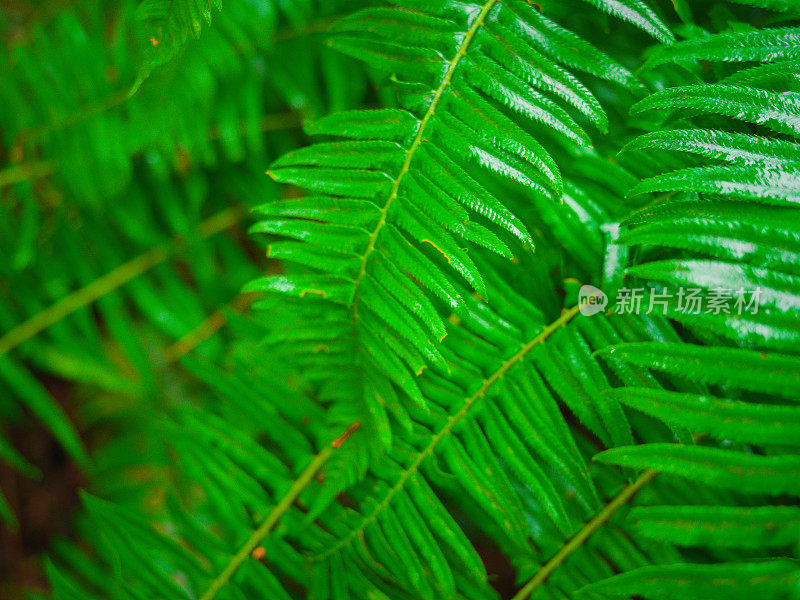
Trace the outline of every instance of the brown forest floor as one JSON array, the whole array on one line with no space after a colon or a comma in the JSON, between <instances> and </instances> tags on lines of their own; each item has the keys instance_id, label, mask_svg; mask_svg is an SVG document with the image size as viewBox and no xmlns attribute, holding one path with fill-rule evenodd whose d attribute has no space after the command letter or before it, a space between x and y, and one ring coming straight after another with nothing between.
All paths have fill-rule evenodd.
<instances>
[{"instance_id":1,"label":"brown forest floor","mask_svg":"<svg viewBox=\"0 0 800 600\"><path fill-rule=\"evenodd\" d=\"M0 489L10 504L18 520L18 528L14 531L0 524L0 597L4 600L22 600L29 591L46 591L46 583L41 571L41 554L47 550L54 539L71 535L72 514L79 505L77 491L84 483L83 476L53 438L36 419L30 418L24 423L7 429L3 432L19 452L42 472L42 479L34 480L20 475L0 461ZM56 380L42 380L51 393L66 409L72 386Z\"/></svg>"}]
</instances>

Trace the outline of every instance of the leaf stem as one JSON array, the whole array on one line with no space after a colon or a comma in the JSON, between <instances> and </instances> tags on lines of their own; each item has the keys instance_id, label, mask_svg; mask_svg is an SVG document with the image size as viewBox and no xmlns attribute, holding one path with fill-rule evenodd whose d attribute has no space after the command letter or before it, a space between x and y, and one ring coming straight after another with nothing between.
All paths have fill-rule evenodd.
<instances>
[{"instance_id":1,"label":"leaf stem","mask_svg":"<svg viewBox=\"0 0 800 600\"><path fill-rule=\"evenodd\" d=\"M12 185L25 181L38 179L50 175L53 170L53 164L47 161L32 162L12 165L0 171L0 188L6 187Z\"/></svg>"},{"instance_id":2,"label":"leaf stem","mask_svg":"<svg viewBox=\"0 0 800 600\"><path fill-rule=\"evenodd\" d=\"M546 562L528 582L515 594L511 600L526 600L534 590L544 583L547 579L571 554L585 543L589 537L605 524L611 517L615 513L635 496L641 489L655 478L658 472L654 470L646 470L633 482L629 484L616 496L574 536L566 542L556 554Z\"/></svg>"},{"instance_id":3,"label":"leaf stem","mask_svg":"<svg viewBox=\"0 0 800 600\"><path fill-rule=\"evenodd\" d=\"M404 177L408 172L414 156L424 140L424 135L426 128L436 111L445 91L451 83L454 72L460 61L464 57L469 46L491 10L498 0L489 0L484 5L466 33L456 53L448 63L439 85L435 91L428 109L420 122L415 136L406 153L405 159L399 173L395 179L386 202L382 208L379 220L371 234L368 245L361 259L360 269L355 281L355 291L351 305L355 312L357 305L357 291L366 273L368 258L375 248L379 235L387 221L388 211L398 195L400 185Z\"/></svg>"},{"instance_id":4,"label":"leaf stem","mask_svg":"<svg viewBox=\"0 0 800 600\"><path fill-rule=\"evenodd\" d=\"M226 312L243 313L257 300L261 297L261 293L241 293L228 303L215 311L193 329L165 349L165 362L169 364L177 361L209 338L227 324Z\"/></svg>"},{"instance_id":5,"label":"leaf stem","mask_svg":"<svg viewBox=\"0 0 800 600\"><path fill-rule=\"evenodd\" d=\"M251 535L245 543L236 553L225 568L212 582L200 600L212 600L220 590L224 587L246 559L250 556L252 552L269 534L274 526L291 507L299 496L311 482L315 475L331 456L360 426L360 422L356 421L347 428L344 433L318 453L293 483L287 492L271 511L263 522Z\"/></svg>"},{"instance_id":6,"label":"leaf stem","mask_svg":"<svg viewBox=\"0 0 800 600\"><path fill-rule=\"evenodd\" d=\"M500 366L481 386L474 394L466 399L459 411L449 417L445 425L434 436L429 443L417 456L410 466L404 470L401 476L395 484L386 494L382 501L377 504L371 513L362 520L358 527L350 531L347 535L332 546L316 556L311 560L321 560L349 544L354 539L388 506L395 495L402 490L407 481L417 472L425 459L432 454L437 446L452 430L455 426L469 411L472 406L489 391L492 386L498 381L512 368L522 361L533 348L547 340L552 333L572 320L579 312L580 305L575 305L562 313L560 317L550 324L544 327L540 333L530 341L522 345L519 351Z\"/></svg>"}]
</instances>

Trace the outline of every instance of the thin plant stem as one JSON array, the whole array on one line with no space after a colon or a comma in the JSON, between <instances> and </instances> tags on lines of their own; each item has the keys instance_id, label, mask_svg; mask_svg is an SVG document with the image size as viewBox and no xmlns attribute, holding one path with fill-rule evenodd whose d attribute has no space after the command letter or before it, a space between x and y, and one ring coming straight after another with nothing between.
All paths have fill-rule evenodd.
<instances>
[{"instance_id":1,"label":"thin plant stem","mask_svg":"<svg viewBox=\"0 0 800 600\"><path fill-rule=\"evenodd\" d=\"M170 258L182 245L182 241L177 239L151 249L126 262L85 286L69 294L9 331L0 338L0 356L4 356L18 346L69 315L117 289L154 267ZM205 220L198 226L196 233L200 239L205 239L229 228L241 220L245 211L240 207L231 207Z\"/></svg>"},{"instance_id":2,"label":"thin plant stem","mask_svg":"<svg viewBox=\"0 0 800 600\"><path fill-rule=\"evenodd\" d=\"M266 518L232 557L228 564L219 575L215 578L199 600L212 600L216 595L227 583L253 551L269 534L281 518L291 507L299 496L313 480L315 475L334 453L360 426L360 422L356 421L349 426L339 437L320 451L292 484L289 490L273 508Z\"/></svg>"},{"instance_id":3,"label":"thin plant stem","mask_svg":"<svg viewBox=\"0 0 800 600\"><path fill-rule=\"evenodd\" d=\"M604 508L560 548L558 552L544 564L530 580L513 596L512 600L526 600L532 592L544 583L550 575L578 549L620 509L632 499L638 492L658 475L658 471L646 470L640 474L636 480L624 487L622 491L603 507Z\"/></svg>"}]
</instances>

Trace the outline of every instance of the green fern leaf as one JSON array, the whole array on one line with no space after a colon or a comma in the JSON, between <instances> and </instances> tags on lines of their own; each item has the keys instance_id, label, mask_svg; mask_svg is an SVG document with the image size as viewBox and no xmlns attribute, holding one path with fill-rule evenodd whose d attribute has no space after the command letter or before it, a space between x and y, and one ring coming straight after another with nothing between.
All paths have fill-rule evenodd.
<instances>
[{"instance_id":1,"label":"green fern leaf","mask_svg":"<svg viewBox=\"0 0 800 600\"><path fill-rule=\"evenodd\" d=\"M754 166L724 166L693 168L676 171L645 180L629 192L633 195L644 193L672 191L687 191L767 202L782 206L800 203L800 170L795 164L774 168Z\"/></svg>"},{"instance_id":2,"label":"green fern leaf","mask_svg":"<svg viewBox=\"0 0 800 600\"><path fill-rule=\"evenodd\" d=\"M751 135L715 130L688 129L682 130L658 131L638 137L624 147L622 151L631 151L649 148L689 152L710 158L727 161L737 164L791 165L800 162L800 146L789 142Z\"/></svg>"},{"instance_id":3,"label":"green fern leaf","mask_svg":"<svg viewBox=\"0 0 800 600\"><path fill-rule=\"evenodd\" d=\"M74 460L79 464L84 467L89 465L89 458L77 432L62 408L51 396L40 382L31 375L26 368L18 364L9 357L3 355L0 359L0 375L7 386L14 391L24 404L52 433ZM6 457L13 456L7 453Z\"/></svg>"},{"instance_id":4,"label":"green fern leaf","mask_svg":"<svg viewBox=\"0 0 800 600\"><path fill-rule=\"evenodd\" d=\"M153 69L173 59L183 48L190 37L199 37L204 22L210 22L212 15L212 8L220 9L222 0L143 0L138 6L136 15L146 47L150 45L150 50L143 62L140 74L130 93L133 94Z\"/></svg>"},{"instance_id":5,"label":"green fern leaf","mask_svg":"<svg viewBox=\"0 0 800 600\"><path fill-rule=\"evenodd\" d=\"M777 211L768 207L759 212L754 206L746 214L742 213L741 204L716 202L705 205L690 201L663 211L649 209L639 217L633 218L628 222L637 226L620 235L619 242L631 245L646 244L697 251L728 261L745 261L754 266L772 270L800 274L797 266L800 261L800 245L794 225L797 216L795 212Z\"/></svg>"},{"instance_id":6,"label":"green fern leaf","mask_svg":"<svg viewBox=\"0 0 800 600\"><path fill-rule=\"evenodd\" d=\"M652 9L642 0L583 0L586 2L635 25L663 43L668 43L674 40L674 36L671 30L660 20Z\"/></svg>"},{"instance_id":7,"label":"green fern leaf","mask_svg":"<svg viewBox=\"0 0 800 600\"><path fill-rule=\"evenodd\" d=\"M721 83L765 88L777 91L785 91L798 92L797 66L800 61L794 60L775 62L740 70L722 79Z\"/></svg>"},{"instance_id":8,"label":"green fern leaf","mask_svg":"<svg viewBox=\"0 0 800 600\"><path fill-rule=\"evenodd\" d=\"M800 490L800 458L794 455L775 455L765 456L719 448L655 443L615 448L597 454L593 460L633 468L647 468L703 483L710 486L750 493L778 495L785 494L796 495Z\"/></svg>"},{"instance_id":9,"label":"green fern leaf","mask_svg":"<svg viewBox=\"0 0 800 600\"><path fill-rule=\"evenodd\" d=\"M706 433L716 438L756 444L795 445L800 438L800 410L794 407L752 404L718 398L643 388L618 388L607 393L621 403L656 417L671 425L681 426L698 433Z\"/></svg>"},{"instance_id":10,"label":"green fern leaf","mask_svg":"<svg viewBox=\"0 0 800 600\"><path fill-rule=\"evenodd\" d=\"M712 565L701 565L679 564L667 566L650 566L617 576L585 588L582 594L596 594L606 598L616 598L644 593L655 600L667 600L680 596L689 600L704 600L714 598L728 598L740 600L756 597L766 600L775 600L788 597L800 577L797 562L792 560L774 560L769 561L746 563L731 563Z\"/></svg>"},{"instance_id":11,"label":"green fern leaf","mask_svg":"<svg viewBox=\"0 0 800 600\"><path fill-rule=\"evenodd\" d=\"M264 278L246 289L282 292L317 303L329 300L346 305L334 330L351 332L331 345L331 323L303 335L303 344L316 337L328 350L324 363L341 366L352 360L363 375L351 383L346 421L358 412L359 398L371 405L373 426L381 428L371 455L389 447L388 410L405 423L406 397L420 410L426 406L415 379L427 366L447 367L438 347L444 331L441 300L463 320L468 314L466 292L459 289L464 280L483 298L489 293L483 273L473 256L479 246L508 258L534 243L522 222L495 193L498 185L511 185L545 204L560 196L563 183L552 154L527 129L541 128L562 147L588 146L589 137L574 115L575 111L602 129L608 121L597 99L564 67L579 62L584 69L612 80L629 79L623 70L586 45L580 61L564 47L576 37L547 20L525 3L487 1L479 12L461 13L445 6L425 10L379 7L358 12L335 25L334 46L369 63L378 72L403 80L398 86L401 109L346 112L309 123L308 132L339 137L342 141L320 143L286 155L274 163L269 173L278 181L326 194L315 211L309 198L262 209L269 218L252 229L305 244L277 241L270 246L270 255L292 263L286 274ZM639 1L618 11L655 32L656 18ZM387 404L385 389L379 402L370 386L386 375L399 389ZM353 473L363 473L367 463L361 460L346 467ZM618 435L612 414L602 414L607 426Z\"/></svg>"},{"instance_id":12,"label":"green fern leaf","mask_svg":"<svg viewBox=\"0 0 800 600\"><path fill-rule=\"evenodd\" d=\"M736 32L719 34L706 38L685 41L669 46L662 46L645 62L645 68L650 68L667 63L685 63L701 60L732 62L769 62L800 57L800 28L782 28L740 33Z\"/></svg>"},{"instance_id":13,"label":"green fern leaf","mask_svg":"<svg viewBox=\"0 0 800 600\"><path fill-rule=\"evenodd\" d=\"M652 109L684 109L693 113L716 113L743 121L762 125L780 133L796 136L800 135L800 101L795 93L776 93L742 86L717 84L712 86L700 85L671 88L654 94L631 106L631 113L636 114Z\"/></svg>"},{"instance_id":14,"label":"green fern leaf","mask_svg":"<svg viewBox=\"0 0 800 600\"><path fill-rule=\"evenodd\" d=\"M687 344L665 344L643 342L616 345L601 351L601 355L612 357L629 363L675 374L690 380L725 385L733 385L746 389L772 393L789 398L797 397L800 392L800 360L796 356L777 354L768 354L735 348L709 347Z\"/></svg>"},{"instance_id":15,"label":"green fern leaf","mask_svg":"<svg viewBox=\"0 0 800 600\"><path fill-rule=\"evenodd\" d=\"M634 507L628 518L635 523L636 531L644 537L681 546L695 547L700 546L723 548L782 548L796 542L800 534L800 509L789 506L741 507L711 506L658 506L654 507Z\"/></svg>"}]
</instances>

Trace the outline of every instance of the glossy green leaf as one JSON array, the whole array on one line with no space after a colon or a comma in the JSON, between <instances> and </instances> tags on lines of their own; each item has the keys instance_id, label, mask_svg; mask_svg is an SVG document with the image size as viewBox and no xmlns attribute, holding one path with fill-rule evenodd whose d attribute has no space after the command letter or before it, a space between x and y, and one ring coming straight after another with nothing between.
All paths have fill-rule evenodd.
<instances>
[{"instance_id":1,"label":"glossy green leaf","mask_svg":"<svg viewBox=\"0 0 800 600\"><path fill-rule=\"evenodd\" d=\"M718 448L657 443L615 448L597 454L594 459L601 462L639 469L649 469L702 483L710 486L750 493L761 493L773 495L789 494L796 495L800 492L800 457L793 455L761 455Z\"/></svg>"},{"instance_id":2,"label":"glossy green leaf","mask_svg":"<svg viewBox=\"0 0 800 600\"><path fill-rule=\"evenodd\" d=\"M411 112L395 109L377 109L369 110L342 111L307 123L304 129L311 135L331 135L358 139L403 141L413 134L419 123Z\"/></svg>"},{"instance_id":3,"label":"glossy green leaf","mask_svg":"<svg viewBox=\"0 0 800 600\"><path fill-rule=\"evenodd\" d=\"M630 192L631 195L654 192L686 191L767 202L779 205L793 205L800 202L800 171L795 163L781 168L752 166L721 166L685 169L662 175L643 181Z\"/></svg>"},{"instance_id":4,"label":"glossy green leaf","mask_svg":"<svg viewBox=\"0 0 800 600\"><path fill-rule=\"evenodd\" d=\"M800 100L794 92L778 93L740 86L719 84L717 85L695 85L669 89L658 92L635 104L631 108L632 113L637 114L650 109L671 110L684 109L693 113L716 113L746 122L762 125L776 132L796 136L800 135Z\"/></svg>"},{"instance_id":5,"label":"glossy green leaf","mask_svg":"<svg viewBox=\"0 0 800 600\"><path fill-rule=\"evenodd\" d=\"M626 405L656 417L671 425L679 425L698 433L706 433L716 438L758 444L795 445L800 439L800 409L793 407L752 403L645 388L620 388L608 391L607 395Z\"/></svg>"},{"instance_id":6,"label":"glossy green leaf","mask_svg":"<svg viewBox=\"0 0 800 600\"><path fill-rule=\"evenodd\" d=\"M651 67L670 62L684 63L699 60L734 62L767 62L800 57L800 28L781 28L747 32L739 32L725 33L695 40L689 40L660 48L648 60L644 66Z\"/></svg>"},{"instance_id":7,"label":"glossy green leaf","mask_svg":"<svg viewBox=\"0 0 800 600\"><path fill-rule=\"evenodd\" d=\"M756 597L765 600L776 600L789 597L796 586L800 574L797 561L789 560L768 561L747 563L732 563L705 565L680 564L664 566L649 566L605 580L584 589L587 594L591 592L605 598L617 598L645 593L655 600L670 600L678 596L690 600L705 600L711 598L724 598L747 600Z\"/></svg>"},{"instance_id":8,"label":"glossy green leaf","mask_svg":"<svg viewBox=\"0 0 800 600\"><path fill-rule=\"evenodd\" d=\"M670 373L686 379L729 386L736 386L746 389L775 394L794 399L800 398L800 357L777 353L764 353L741 349L702 346L690 344L669 344L650 342L640 342L616 345L600 351L602 355L632 364Z\"/></svg>"},{"instance_id":9,"label":"glossy green leaf","mask_svg":"<svg viewBox=\"0 0 800 600\"><path fill-rule=\"evenodd\" d=\"M650 148L688 152L719 160L748 165L762 164L767 165L791 165L800 162L800 145L766 137L716 130L692 129L680 129L654 132L637 138L625 146L624 151L631 151Z\"/></svg>"},{"instance_id":10,"label":"glossy green leaf","mask_svg":"<svg viewBox=\"0 0 800 600\"><path fill-rule=\"evenodd\" d=\"M796 542L800 536L800 509L792 506L737 507L715 506L659 506L655 507L634 507L628 517L642 536L655 540L688 547L705 546L723 548L782 548Z\"/></svg>"}]
</instances>

